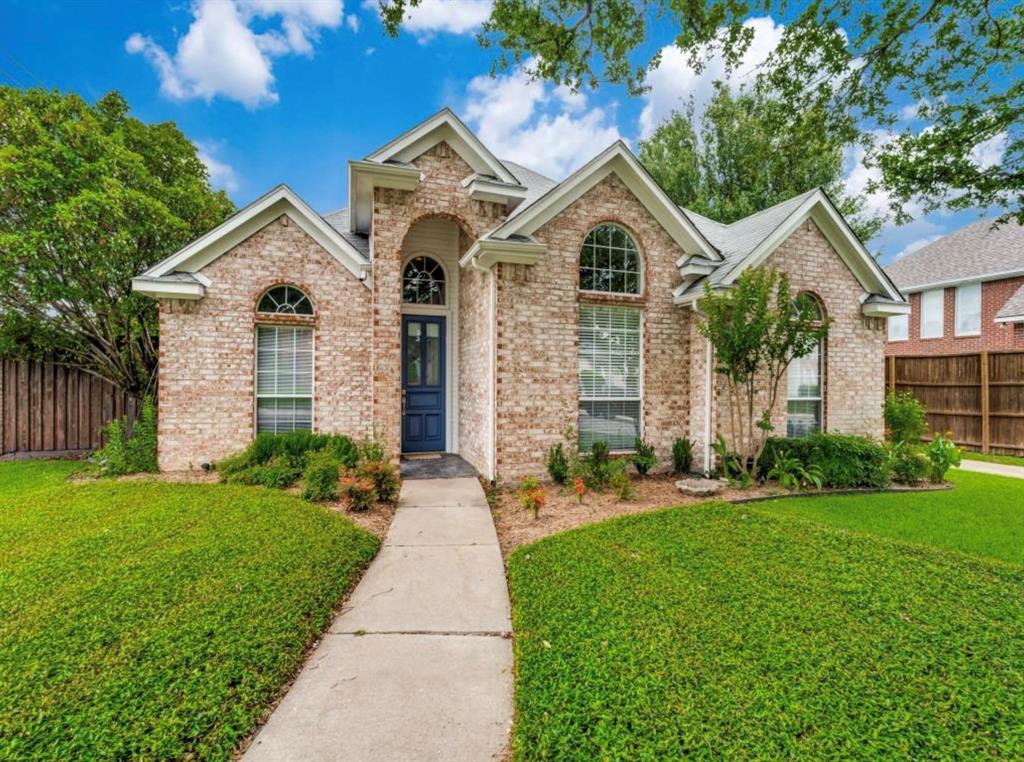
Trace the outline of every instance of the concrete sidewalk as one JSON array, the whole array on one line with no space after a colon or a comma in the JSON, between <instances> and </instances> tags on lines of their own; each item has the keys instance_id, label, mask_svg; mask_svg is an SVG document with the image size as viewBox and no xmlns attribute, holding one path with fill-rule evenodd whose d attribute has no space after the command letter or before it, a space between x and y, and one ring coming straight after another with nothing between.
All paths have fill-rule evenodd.
<instances>
[{"instance_id":1,"label":"concrete sidewalk","mask_svg":"<svg viewBox=\"0 0 1024 762\"><path fill-rule=\"evenodd\" d=\"M380 553L272 716L244 756L245 762L403 760L500 760L505 752L512 715L512 659L510 611L504 569L491 514L477 479L405 480L398 510Z\"/></svg>"},{"instance_id":2,"label":"concrete sidewalk","mask_svg":"<svg viewBox=\"0 0 1024 762\"><path fill-rule=\"evenodd\" d=\"M959 467L964 470L980 473L1018 478L1024 479L1024 467L1010 465L999 463L971 460L964 458Z\"/></svg>"}]
</instances>

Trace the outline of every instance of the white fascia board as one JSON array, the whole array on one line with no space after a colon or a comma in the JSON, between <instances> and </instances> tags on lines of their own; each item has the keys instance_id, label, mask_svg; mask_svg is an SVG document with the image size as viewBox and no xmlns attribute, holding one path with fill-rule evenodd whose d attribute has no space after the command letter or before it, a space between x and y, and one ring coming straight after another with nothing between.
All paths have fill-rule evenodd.
<instances>
[{"instance_id":1,"label":"white fascia board","mask_svg":"<svg viewBox=\"0 0 1024 762\"><path fill-rule=\"evenodd\" d=\"M746 268L759 266L808 219L813 220L865 290L871 293L883 293L894 301L903 301L902 295L856 236L825 194L819 190L811 196L767 237L723 280L723 285L731 285Z\"/></svg>"},{"instance_id":2,"label":"white fascia board","mask_svg":"<svg viewBox=\"0 0 1024 762\"><path fill-rule=\"evenodd\" d=\"M685 294L673 292L673 304L680 306L690 306L695 309L698 302L704 295L703 289L690 292ZM712 293L718 293L727 289L719 285L716 285L712 287Z\"/></svg>"},{"instance_id":3,"label":"white fascia board","mask_svg":"<svg viewBox=\"0 0 1024 762\"><path fill-rule=\"evenodd\" d=\"M383 164L371 161L354 160L349 162L349 194L351 211L349 217L350 231L365 233L369 232L372 220L373 198L373 187L379 187L410 191L418 187L422 177L422 172L418 168Z\"/></svg>"},{"instance_id":4,"label":"white fascia board","mask_svg":"<svg viewBox=\"0 0 1024 762\"><path fill-rule=\"evenodd\" d=\"M1020 315L1016 315L1000 317L996 317L994 320L995 323L1017 323L1024 322L1024 314Z\"/></svg>"},{"instance_id":5,"label":"white fascia board","mask_svg":"<svg viewBox=\"0 0 1024 762\"><path fill-rule=\"evenodd\" d=\"M436 114L389 142L366 158L372 162L381 162L389 160L412 161L438 143L445 140L475 171L492 175L509 184L518 184L517 180L511 173L447 106Z\"/></svg>"},{"instance_id":6,"label":"white fascia board","mask_svg":"<svg viewBox=\"0 0 1024 762\"><path fill-rule=\"evenodd\" d=\"M157 278L137 277L131 280L132 291L156 298L170 298L190 300L199 300L205 295L205 288L202 283L170 280Z\"/></svg>"},{"instance_id":7,"label":"white fascia board","mask_svg":"<svg viewBox=\"0 0 1024 762\"><path fill-rule=\"evenodd\" d=\"M618 141L589 162L564 181L550 190L525 209L492 232L491 237L504 238L514 234L530 235L562 211L609 175L615 173L681 248L688 253L699 253L711 260L722 260L721 256L655 182L623 143Z\"/></svg>"},{"instance_id":8,"label":"white fascia board","mask_svg":"<svg viewBox=\"0 0 1024 762\"><path fill-rule=\"evenodd\" d=\"M862 303L861 311L863 316L870 317L888 317L904 315L909 315L911 312L911 305L906 302L879 302L866 302Z\"/></svg>"},{"instance_id":9,"label":"white fascia board","mask_svg":"<svg viewBox=\"0 0 1024 762\"><path fill-rule=\"evenodd\" d=\"M996 281L1016 277L1024 276L1024 269L1016 269L1014 270L990 273L980 276L974 276L947 280L906 287L901 287L901 291L905 294L918 293L929 290L953 287L970 284Z\"/></svg>"},{"instance_id":10,"label":"white fascia board","mask_svg":"<svg viewBox=\"0 0 1024 762\"><path fill-rule=\"evenodd\" d=\"M462 268L472 265L480 269L488 269L498 262L514 264L534 265L543 258L547 251L547 246L536 241L511 241L487 239L478 239L460 259L459 263Z\"/></svg>"},{"instance_id":11,"label":"white fascia board","mask_svg":"<svg viewBox=\"0 0 1024 762\"><path fill-rule=\"evenodd\" d=\"M521 202L527 194L527 190L524 186L508 184L474 174L464 180L462 184L468 191L471 198L475 200L503 203L514 203Z\"/></svg>"},{"instance_id":12,"label":"white fascia board","mask_svg":"<svg viewBox=\"0 0 1024 762\"><path fill-rule=\"evenodd\" d=\"M330 225L287 186L281 185L238 212L210 231L142 274L143 279L156 279L175 271L197 272L228 251L282 215L286 215L355 276L369 286L366 281L371 265L362 254L340 236Z\"/></svg>"},{"instance_id":13,"label":"white fascia board","mask_svg":"<svg viewBox=\"0 0 1024 762\"><path fill-rule=\"evenodd\" d=\"M717 265L712 265L701 263L687 262L681 265L677 264L677 270L682 278L692 277L698 277L708 275L712 273L717 269Z\"/></svg>"}]
</instances>

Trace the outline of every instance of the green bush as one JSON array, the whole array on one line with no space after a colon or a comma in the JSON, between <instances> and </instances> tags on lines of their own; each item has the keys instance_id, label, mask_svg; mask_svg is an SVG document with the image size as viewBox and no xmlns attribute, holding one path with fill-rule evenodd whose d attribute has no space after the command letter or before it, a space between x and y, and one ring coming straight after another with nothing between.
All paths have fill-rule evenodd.
<instances>
[{"instance_id":1,"label":"green bush","mask_svg":"<svg viewBox=\"0 0 1024 762\"><path fill-rule=\"evenodd\" d=\"M607 441L597 440L592 443L590 454L583 459L583 477L587 487L596 491L603 491L608 487L610 479L614 471Z\"/></svg>"},{"instance_id":2,"label":"green bush","mask_svg":"<svg viewBox=\"0 0 1024 762\"><path fill-rule=\"evenodd\" d=\"M127 418L113 420L104 428L103 435L106 444L98 450L92 456L98 467L99 473L106 476L113 476L137 473L154 473L158 471L157 458L157 413L151 398L146 396L143 400L139 414L134 424L130 426Z\"/></svg>"},{"instance_id":3,"label":"green bush","mask_svg":"<svg viewBox=\"0 0 1024 762\"><path fill-rule=\"evenodd\" d=\"M305 499L313 501L325 501L338 499L338 484L342 464L332 449L326 449L310 454L307 459L307 465L302 477L302 491L301 496Z\"/></svg>"},{"instance_id":4,"label":"green bush","mask_svg":"<svg viewBox=\"0 0 1024 762\"><path fill-rule=\"evenodd\" d=\"M303 473L303 466L291 458L285 455L274 455L267 463L254 465L234 471L222 480L227 483L283 489L292 486Z\"/></svg>"},{"instance_id":5,"label":"green bush","mask_svg":"<svg viewBox=\"0 0 1024 762\"><path fill-rule=\"evenodd\" d=\"M357 475L373 481L377 501L392 505L398 502L400 490L400 483L396 469L391 463L383 460L366 460L359 464L356 470Z\"/></svg>"},{"instance_id":6,"label":"green bush","mask_svg":"<svg viewBox=\"0 0 1024 762\"><path fill-rule=\"evenodd\" d=\"M547 472L552 481L560 485L564 485L567 481L569 476L570 466L569 461L565 453L562 443L558 442L549 449L547 454L546 463Z\"/></svg>"},{"instance_id":7,"label":"green bush","mask_svg":"<svg viewBox=\"0 0 1024 762\"><path fill-rule=\"evenodd\" d=\"M609 479L609 484L621 501L629 501L635 499L637 495L637 491L633 482L625 468L614 469Z\"/></svg>"},{"instance_id":8,"label":"green bush","mask_svg":"<svg viewBox=\"0 0 1024 762\"><path fill-rule=\"evenodd\" d=\"M928 475L930 464L920 445L904 442L896 442L889 445L888 449L890 462L890 467L893 481L902 484L913 484L923 481Z\"/></svg>"},{"instance_id":9,"label":"green bush","mask_svg":"<svg viewBox=\"0 0 1024 762\"><path fill-rule=\"evenodd\" d=\"M273 458L284 457L298 471L294 480L307 468L309 456L314 452L329 451L343 467L350 468L356 465L358 458L358 449L350 438L342 434L321 434L304 431L294 431L285 434L262 433L257 435L249 447L216 463L216 468L223 481L233 481L237 483L249 483L236 477L241 472L260 466L266 466ZM251 476L244 479L257 478Z\"/></svg>"},{"instance_id":10,"label":"green bush","mask_svg":"<svg viewBox=\"0 0 1024 762\"><path fill-rule=\"evenodd\" d=\"M693 443L689 438L683 437L674 439L672 448L673 470L674 474L684 475L690 472L693 460Z\"/></svg>"},{"instance_id":11,"label":"green bush","mask_svg":"<svg viewBox=\"0 0 1024 762\"><path fill-rule=\"evenodd\" d=\"M358 456L361 461L384 461L386 457L386 451L383 443L375 437L363 440L358 447Z\"/></svg>"},{"instance_id":12,"label":"green bush","mask_svg":"<svg viewBox=\"0 0 1024 762\"><path fill-rule=\"evenodd\" d=\"M641 475L646 475L657 463L657 458L654 446L637 437L635 441L635 451L630 459L637 471Z\"/></svg>"},{"instance_id":13,"label":"green bush","mask_svg":"<svg viewBox=\"0 0 1024 762\"><path fill-rule=\"evenodd\" d=\"M927 447L925 451L929 464L928 473L929 480L934 483L940 483L945 480L945 476L949 468L960 465L961 459L960 450L951 439L944 438L941 434L936 434L932 441Z\"/></svg>"},{"instance_id":14,"label":"green bush","mask_svg":"<svg viewBox=\"0 0 1024 762\"><path fill-rule=\"evenodd\" d=\"M339 492L346 502L349 510L355 512L363 512L369 510L377 500L376 493L373 480L350 472L339 479Z\"/></svg>"},{"instance_id":15,"label":"green bush","mask_svg":"<svg viewBox=\"0 0 1024 762\"><path fill-rule=\"evenodd\" d=\"M909 392L890 392L886 398L884 406L884 417L888 437L891 442L903 442L918 443L923 437L927 427L925 406Z\"/></svg>"},{"instance_id":16,"label":"green bush","mask_svg":"<svg viewBox=\"0 0 1024 762\"><path fill-rule=\"evenodd\" d=\"M821 490L823 480L821 468L814 464L806 466L797 458L789 457L782 457L778 452L773 465L766 475L766 479L778 481L780 485L792 491L796 489L812 485Z\"/></svg>"},{"instance_id":17,"label":"green bush","mask_svg":"<svg viewBox=\"0 0 1024 762\"><path fill-rule=\"evenodd\" d=\"M883 487L890 481L889 456L884 446L865 437L846 435L818 433L799 438L770 438L760 459L762 465L791 458L798 459L805 469L816 466L821 470L822 486L830 488Z\"/></svg>"}]
</instances>

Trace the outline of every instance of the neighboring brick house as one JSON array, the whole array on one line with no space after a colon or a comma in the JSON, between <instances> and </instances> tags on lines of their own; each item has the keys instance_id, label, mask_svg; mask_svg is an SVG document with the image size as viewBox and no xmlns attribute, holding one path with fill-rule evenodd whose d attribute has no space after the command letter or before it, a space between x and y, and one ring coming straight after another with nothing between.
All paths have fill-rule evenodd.
<instances>
[{"instance_id":1,"label":"neighboring brick house","mask_svg":"<svg viewBox=\"0 0 1024 762\"><path fill-rule=\"evenodd\" d=\"M1024 350L1024 227L1012 221L993 228L994 220L983 220L967 226L895 261L886 268L887 274L911 302L911 315L889 318L886 356L953 355L989 351Z\"/></svg>"},{"instance_id":2,"label":"neighboring brick house","mask_svg":"<svg viewBox=\"0 0 1024 762\"><path fill-rule=\"evenodd\" d=\"M517 164L497 159L447 108L348 168L350 208L321 217L285 186L278 187L134 281L135 290L160 299L159 462L164 470L194 468L241 449L259 432L306 428L382 438L393 452L445 451L459 454L489 479L543 473L545 452L572 423L584 444L603 438L616 450L629 450L638 435L651 442L666 463L674 437L689 436L697 443L697 466L710 464L708 444L719 428L712 352L695 327L705 282L725 290L746 267L774 266L789 273L795 289L812 293L832 322L829 336L816 354L795 363L774 420L781 431L797 434L816 429L881 436L883 319L910 308L822 191L816 189L731 225L722 225L674 205L620 141L559 184Z\"/></svg>"}]
</instances>

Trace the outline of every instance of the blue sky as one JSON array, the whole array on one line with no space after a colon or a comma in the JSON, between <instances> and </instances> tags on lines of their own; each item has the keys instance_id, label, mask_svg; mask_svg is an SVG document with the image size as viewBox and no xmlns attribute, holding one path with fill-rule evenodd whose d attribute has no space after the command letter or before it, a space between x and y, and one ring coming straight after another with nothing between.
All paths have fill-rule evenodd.
<instances>
[{"instance_id":1,"label":"blue sky","mask_svg":"<svg viewBox=\"0 0 1024 762\"><path fill-rule=\"evenodd\" d=\"M426 0L395 40L383 34L372 0L151 0L147 2L52 2L48 0L0 0L0 82L17 86L39 86L74 91L91 101L116 88L127 98L136 116L146 121L173 120L199 147L215 184L226 189L236 204L243 205L279 182L287 182L318 211L326 212L346 205L346 161L363 156L443 106L452 106L496 153L560 179L620 136L633 146L691 92L699 102L723 71L715 61L697 78L673 48L665 51L662 67L651 77L649 94L632 99L621 88L605 87L594 93L573 94L511 74L489 79L490 54L478 47L472 35L490 0ZM888 259L978 218L977 211L956 214L932 213L900 228L891 225L869 245ZM757 33L747 63L751 66L770 50L783 27L768 17L750 20ZM663 21L653 28L649 53L670 42L674 29ZM862 188L868 173L851 155L848 182Z\"/></svg>"}]
</instances>

